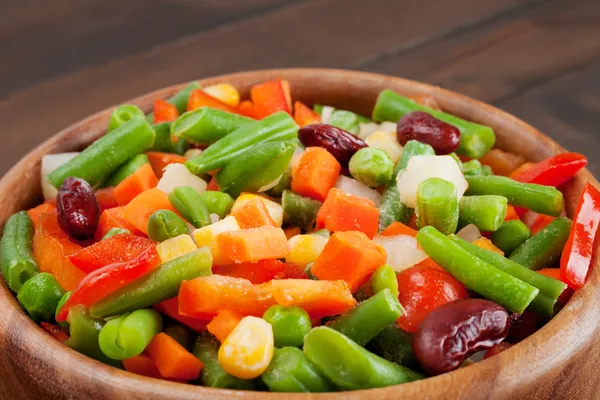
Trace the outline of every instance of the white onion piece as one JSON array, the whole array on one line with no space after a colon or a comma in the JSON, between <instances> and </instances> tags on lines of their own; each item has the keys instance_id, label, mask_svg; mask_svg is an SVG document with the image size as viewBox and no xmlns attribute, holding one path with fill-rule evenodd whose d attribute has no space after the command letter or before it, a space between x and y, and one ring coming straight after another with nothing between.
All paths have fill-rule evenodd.
<instances>
[{"instance_id":1,"label":"white onion piece","mask_svg":"<svg viewBox=\"0 0 600 400\"><path fill-rule=\"evenodd\" d=\"M306 150L301 146L297 146L295 149L290 162L291 171L294 171L301 157Z\"/></svg>"},{"instance_id":2,"label":"white onion piece","mask_svg":"<svg viewBox=\"0 0 600 400\"><path fill-rule=\"evenodd\" d=\"M46 178L49 174L59 167L65 164L81 153L78 152L67 152L69 153L50 154L43 156L41 162L41 184L44 200L50 200L56 197L58 190Z\"/></svg>"},{"instance_id":3,"label":"white onion piece","mask_svg":"<svg viewBox=\"0 0 600 400\"><path fill-rule=\"evenodd\" d=\"M523 217L523 221L531 230L531 228L539 216L541 214L528 210Z\"/></svg>"},{"instance_id":4,"label":"white onion piece","mask_svg":"<svg viewBox=\"0 0 600 400\"><path fill-rule=\"evenodd\" d=\"M386 152L390 157L395 164L399 160L401 156L403 151L403 147L399 144L396 138L396 134L391 132L380 131L376 131L367 137L365 141L369 147L380 149Z\"/></svg>"},{"instance_id":5,"label":"white onion piece","mask_svg":"<svg viewBox=\"0 0 600 400\"><path fill-rule=\"evenodd\" d=\"M376 236L373 241L384 248L387 254L387 262L396 272L400 272L415 265L428 258L427 254L418 248L416 239L414 237L406 235L397 235L395 236Z\"/></svg>"},{"instance_id":6,"label":"white onion piece","mask_svg":"<svg viewBox=\"0 0 600 400\"><path fill-rule=\"evenodd\" d=\"M277 185L283 176L283 174L282 174L274 180L272 182L268 183L257 190L257 192L265 192L274 187Z\"/></svg>"},{"instance_id":7,"label":"white onion piece","mask_svg":"<svg viewBox=\"0 0 600 400\"><path fill-rule=\"evenodd\" d=\"M418 186L424 181L433 177L444 179L454 184L456 188L458 202L468 188L468 184L462 173L456 161L451 156L444 156L413 156L409 161L407 167L398 174L397 183L401 201L410 208L416 208L416 197Z\"/></svg>"},{"instance_id":8,"label":"white onion piece","mask_svg":"<svg viewBox=\"0 0 600 400\"><path fill-rule=\"evenodd\" d=\"M324 124L328 122L332 115L335 110L335 108L328 106L323 106L321 114L321 122Z\"/></svg>"},{"instance_id":9,"label":"white onion piece","mask_svg":"<svg viewBox=\"0 0 600 400\"><path fill-rule=\"evenodd\" d=\"M361 183L354 179L347 177L341 174L336 181L335 187L349 194L350 194L373 201L378 208L381 200L381 195L375 190Z\"/></svg>"},{"instance_id":10,"label":"white onion piece","mask_svg":"<svg viewBox=\"0 0 600 400\"><path fill-rule=\"evenodd\" d=\"M208 216L210 217L211 224L213 224L220 221L221 220L219 215L212 213Z\"/></svg>"},{"instance_id":11,"label":"white onion piece","mask_svg":"<svg viewBox=\"0 0 600 400\"><path fill-rule=\"evenodd\" d=\"M384 121L386 122L382 122L379 126L379 130L381 130L387 132L393 132L394 134L396 133L397 125L398 124L388 121Z\"/></svg>"},{"instance_id":12,"label":"white onion piece","mask_svg":"<svg viewBox=\"0 0 600 400\"><path fill-rule=\"evenodd\" d=\"M481 238L482 236L480 230L473 224L469 224L460 230L457 234L457 236L471 243Z\"/></svg>"},{"instance_id":13,"label":"white onion piece","mask_svg":"<svg viewBox=\"0 0 600 400\"><path fill-rule=\"evenodd\" d=\"M358 135L361 139L365 139L374 132L375 132L379 129L379 125L378 124L373 122L368 122L370 123L359 123L359 130Z\"/></svg>"},{"instance_id":14,"label":"white onion piece","mask_svg":"<svg viewBox=\"0 0 600 400\"><path fill-rule=\"evenodd\" d=\"M202 154L203 150L202 149L194 148L190 148L192 149L188 149L184 154L184 156L186 159L190 159L199 155Z\"/></svg>"},{"instance_id":15,"label":"white onion piece","mask_svg":"<svg viewBox=\"0 0 600 400\"><path fill-rule=\"evenodd\" d=\"M206 190L207 184L204 180L193 174L182 164L174 163L166 166L163 171L163 177L159 180L157 188L168 194L173 191L176 187L185 186L189 186L195 189L198 193L202 193Z\"/></svg>"}]
</instances>

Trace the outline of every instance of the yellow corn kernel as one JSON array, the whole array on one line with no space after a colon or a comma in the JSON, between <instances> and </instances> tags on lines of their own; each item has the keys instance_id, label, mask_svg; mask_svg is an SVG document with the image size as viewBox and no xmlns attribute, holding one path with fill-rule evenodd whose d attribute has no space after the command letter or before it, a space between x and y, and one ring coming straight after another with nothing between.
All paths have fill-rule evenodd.
<instances>
[{"instance_id":1,"label":"yellow corn kernel","mask_svg":"<svg viewBox=\"0 0 600 400\"><path fill-rule=\"evenodd\" d=\"M251 200L256 197L260 197L264 202L268 211L276 226L281 227L283 223L283 209L280 204L265 197L250 193L242 193L235 201L232 207L232 211L236 210L247 202Z\"/></svg>"},{"instance_id":2,"label":"yellow corn kernel","mask_svg":"<svg viewBox=\"0 0 600 400\"><path fill-rule=\"evenodd\" d=\"M184 255L198 249L192 237L186 234L183 234L178 236L168 239L156 245L156 249L161 259L161 262L164 263Z\"/></svg>"},{"instance_id":3,"label":"yellow corn kernel","mask_svg":"<svg viewBox=\"0 0 600 400\"><path fill-rule=\"evenodd\" d=\"M218 358L219 362L225 371L230 374L241 379L252 379L261 375L268 367L273 355L274 347L274 340L272 326L263 319L251 316L245 316L238 324L223 342L218 352Z\"/></svg>"},{"instance_id":4,"label":"yellow corn kernel","mask_svg":"<svg viewBox=\"0 0 600 400\"><path fill-rule=\"evenodd\" d=\"M223 257L219 254L219 250L216 243L216 239L217 235L224 232L241 230L236 218L232 216L228 216L222 220L207 226L194 230L192 234L198 247L208 246L213 257L213 265L220 265L229 264L228 260Z\"/></svg>"},{"instance_id":5,"label":"yellow corn kernel","mask_svg":"<svg viewBox=\"0 0 600 400\"><path fill-rule=\"evenodd\" d=\"M298 235L293 237L288 240L288 244L290 248L290 253L286 258L286 262L295 264L304 267L315 261L322 251L329 239L321 235L309 234L305 235Z\"/></svg>"},{"instance_id":6,"label":"yellow corn kernel","mask_svg":"<svg viewBox=\"0 0 600 400\"><path fill-rule=\"evenodd\" d=\"M209 86L202 90L207 93L211 96L216 98L226 104L232 107L238 107L240 100L240 95L236 88L231 85L227 83L218 84Z\"/></svg>"},{"instance_id":7,"label":"yellow corn kernel","mask_svg":"<svg viewBox=\"0 0 600 400\"><path fill-rule=\"evenodd\" d=\"M491 251L499 254L504 256L504 252L493 244L490 240L484 237L481 237L481 238L474 241L473 244L483 249Z\"/></svg>"},{"instance_id":8,"label":"yellow corn kernel","mask_svg":"<svg viewBox=\"0 0 600 400\"><path fill-rule=\"evenodd\" d=\"M385 151L395 163L401 156L403 151L403 147L399 144L397 140L395 131L393 132L376 131L368 136L364 141L371 147L377 148Z\"/></svg>"}]
</instances>

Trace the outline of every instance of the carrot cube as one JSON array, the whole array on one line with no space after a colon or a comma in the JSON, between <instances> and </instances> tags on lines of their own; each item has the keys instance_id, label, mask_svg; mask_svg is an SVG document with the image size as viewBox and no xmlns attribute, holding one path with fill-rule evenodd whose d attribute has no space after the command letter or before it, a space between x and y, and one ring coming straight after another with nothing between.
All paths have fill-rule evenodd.
<instances>
[{"instance_id":1,"label":"carrot cube","mask_svg":"<svg viewBox=\"0 0 600 400\"><path fill-rule=\"evenodd\" d=\"M295 168L292 170L292 180L291 187L293 191L301 195L321 201L325 199L328 193L335 185L341 170L341 166L334 156L325 149L318 147L309 147L300 157Z\"/></svg>"},{"instance_id":2,"label":"carrot cube","mask_svg":"<svg viewBox=\"0 0 600 400\"><path fill-rule=\"evenodd\" d=\"M321 119L320 115L315 112L307 106L299 101L294 102L294 118L297 124L301 127L312 124L317 124L321 123Z\"/></svg>"},{"instance_id":3,"label":"carrot cube","mask_svg":"<svg viewBox=\"0 0 600 400\"><path fill-rule=\"evenodd\" d=\"M405 235L410 236L416 238L418 231L406 225L399 222L394 222L389 225L386 229L381 232L381 236L390 236Z\"/></svg>"},{"instance_id":4,"label":"carrot cube","mask_svg":"<svg viewBox=\"0 0 600 400\"><path fill-rule=\"evenodd\" d=\"M326 199L319 211L317 217L317 229L325 228L333 232L340 231L360 231L366 234L369 238L373 238L377 234L379 219L379 210L372 201L349 194L337 188L333 188L329 192Z\"/></svg>"},{"instance_id":5,"label":"carrot cube","mask_svg":"<svg viewBox=\"0 0 600 400\"><path fill-rule=\"evenodd\" d=\"M211 321L207 326L207 330L211 333L222 343L225 339L238 324L242 320L243 316L235 311L225 309L219 312Z\"/></svg>"},{"instance_id":6,"label":"carrot cube","mask_svg":"<svg viewBox=\"0 0 600 400\"><path fill-rule=\"evenodd\" d=\"M284 111L291 115L292 111L291 99L290 95L289 82L278 79L275 80L256 85L251 88L250 93L251 98L254 105L254 110L258 118L261 119L274 113L280 111Z\"/></svg>"},{"instance_id":7,"label":"carrot cube","mask_svg":"<svg viewBox=\"0 0 600 400\"><path fill-rule=\"evenodd\" d=\"M177 213L170 203L168 196L166 193L157 188L154 188L141 193L130 201L123 209L122 214L124 219L139 230L147 234L148 222L150 217L155 211L162 210L169 210Z\"/></svg>"},{"instance_id":8,"label":"carrot cube","mask_svg":"<svg viewBox=\"0 0 600 400\"><path fill-rule=\"evenodd\" d=\"M158 179L150 164L146 163L140 167L132 174L119 183L114 189L114 196L118 204L119 205L123 206L127 204L134 198L144 191L151 189L157 186L158 182Z\"/></svg>"},{"instance_id":9,"label":"carrot cube","mask_svg":"<svg viewBox=\"0 0 600 400\"><path fill-rule=\"evenodd\" d=\"M158 152L148 152L144 154L146 154L153 171L158 179L162 178L164 168L170 164L182 164L186 162L186 157L179 155L170 153Z\"/></svg>"},{"instance_id":10,"label":"carrot cube","mask_svg":"<svg viewBox=\"0 0 600 400\"><path fill-rule=\"evenodd\" d=\"M115 228L119 228L126 229L135 234L141 234L142 232L123 218L123 206L119 207L116 207L104 210L101 214L99 220L97 229L94 237L96 241L99 241L110 229Z\"/></svg>"},{"instance_id":11,"label":"carrot cube","mask_svg":"<svg viewBox=\"0 0 600 400\"><path fill-rule=\"evenodd\" d=\"M208 107L225 111L233 113L237 113L237 109L230 106L216 98L199 89L195 89L190 95L188 99L187 106L187 111L191 111L197 109L201 107Z\"/></svg>"},{"instance_id":12,"label":"carrot cube","mask_svg":"<svg viewBox=\"0 0 600 400\"><path fill-rule=\"evenodd\" d=\"M264 226L271 226L275 227L276 225L273 219L272 219L265 203L259 196L256 196L239 207L232 209L232 214L237 220L242 229L253 228L258 228Z\"/></svg>"},{"instance_id":13,"label":"carrot cube","mask_svg":"<svg viewBox=\"0 0 600 400\"><path fill-rule=\"evenodd\" d=\"M168 378L187 380L193 380L198 378L204 365L201 361L188 351L175 340L163 332L155 336L145 350L155 362L161 376Z\"/></svg>"},{"instance_id":14,"label":"carrot cube","mask_svg":"<svg viewBox=\"0 0 600 400\"><path fill-rule=\"evenodd\" d=\"M267 259L272 259L285 258L289 252L289 248L285 234L281 228L265 226L264 227L248 229L237 231L231 231L222 233L217 236L217 246L223 257L228 259L235 263L250 262L255 262Z\"/></svg>"}]
</instances>

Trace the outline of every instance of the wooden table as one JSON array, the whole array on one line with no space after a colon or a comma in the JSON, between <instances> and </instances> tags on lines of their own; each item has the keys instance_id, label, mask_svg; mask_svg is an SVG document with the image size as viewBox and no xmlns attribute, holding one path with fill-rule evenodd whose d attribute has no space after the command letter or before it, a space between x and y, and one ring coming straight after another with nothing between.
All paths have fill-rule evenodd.
<instances>
[{"instance_id":1,"label":"wooden table","mask_svg":"<svg viewBox=\"0 0 600 400\"><path fill-rule=\"evenodd\" d=\"M571 150L581 152L589 156L592 172L600 176L600 0L333 0L20 0L5 3L0 14L0 114L3 144L0 148L0 172L4 172L35 145L80 118L139 94L171 84L196 78L242 70L299 66L347 68L378 72L429 82L484 100L521 117Z\"/></svg>"}]
</instances>

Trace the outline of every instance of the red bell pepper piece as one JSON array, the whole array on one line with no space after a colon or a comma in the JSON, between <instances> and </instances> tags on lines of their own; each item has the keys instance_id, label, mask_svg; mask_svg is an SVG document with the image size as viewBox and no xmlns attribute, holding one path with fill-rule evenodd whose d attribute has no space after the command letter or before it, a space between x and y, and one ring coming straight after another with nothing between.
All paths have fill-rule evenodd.
<instances>
[{"instance_id":1,"label":"red bell pepper piece","mask_svg":"<svg viewBox=\"0 0 600 400\"><path fill-rule=\"evenodd\" d=\"M307 279L307 275L300 267L293 264L289 264L278 260L262 260L255 263L242 263L226 265L213 265L213 272L215 274L246 279L255 284L265 283L274 279Z\"/></svg>"},{"instance_id":2,"label":"red bell pepper piece","mask_svg":"<svg viewBox=\"0 0 600 400\"><path fill-rule=\"evenodd\" d=\"M250 118L257 119L257 116L255 110L254 105L251 101L247 100L244 100L238 105L237 110L239 114L246 116Z\"/></svg>"},{"instance_id":3,"label":"red bell pepper piece","mask_svg":"<svg viewBox=\"0 0 600 400\"><path fill-rule=\"evenodd\" d=\"M122 234L113 236L84 248L81 250L69 256L70 261L81 270L84 272L89 273L100 268L114 263L130 261L137 257L144 251L150 247L156 245L153 241L147 238L130 234Z\"/></svg>"},{"instance_id":4,"label":"red bell pepper piece","mask_svg":"<svg viewBox=\"0 0 600 400\"><path fill-rule=\"evenodd\" d=\"M600 191L588 182L585 186L582 192L573 221L571 232L563 250L560 266L561 276L561 280L568 284L570 288L577 289L581 288L584 284L590 268L596 233L600 222Z\"/></svg>"},{"instance_id":5,"label":"red bell pepper piece","mask_svg":"<svg viewBox=\"0 0 600 400\"><path fill-rule=\"evenodd\" d=\"M154 104L153 115L154 113L154 123L156 124L164 122L170 122L175 120L179 115L176 106L161 99L157 99Z\"/></svg>"},{"instance_id":6,"label":"red bell pepper piece","mask_svg":"<svg viewBox=\"0 0 600 400\"><path fill-rule=\"evenodd\" d=\"M108 188L103 188L96 191L95 194L99 204L101 211L112 208L120 206L119 205L114 195L114 187L106 187Z\"/></svg>"},{"instance_id":7,"label":"red bell pepper piece","mask_svg":"<svg viewBox=\"0 0 600 400\"><path fill-rule=\"evenodd\" d=\"M536 234L547 227L550 223L554 221L556 218L551 216L541 214L537 216L537 217L533 223L530 228L532 236Z\"/></svg>"},{"instance_id":8,"label":"red bell pepper piece","mask_svg":"<svg viewBox=\"0 0 600 400\"><path fill-rule=\"evenodd\" d=\"M297 124L301 127L312 124L321 124L321 119L320 115L315 112L303 103L299 101L295 101L294 106L294 118Z\"/></svg>"},{"instance_id":9,"label":"red bell pepper piece","mask_svg":"<svg viewBox=\"0 0 600 400\"><path fill-rule=\"evenodd\" d=\"M158 311L183 324L187 326L196 332L199 333L207 329L207 324L212 320L208 319L203 319L191 317L186 316L179 313L179 297L175 297L156 304L153 307Z\"/></svg>"},{"instance_id":10,"label":"red bell pepper piece","mask_svg":"<svg viewBox=\"0 0 600 400\"><path fill-rule=\"evenodd\" d=\"M131 282L145 275L160 265L161 261L159 256L154 246L151 246L137 257L131 261L112 264L96 270L86 276L82 280L69 298L57 314L56 319L58 322L65 321L69 310L72 306L81 305L88 307L105 297Z\"/></svg>"},{"instance_id":11,"label":"red bell pepper piece","mask_svg":"<svg viewBox=\"0 0 600 400\"><path fill-rule=\"evenodd\" d=\"M511 176L515 180L526 183L531 183L549 186L559 186L569 180L580 170L586 166L588 162L585 156L577 153L562 153L549 158L530 167L516 170Z\"/></svg>"},{"instance_id":12,"label":"red bell pepper piece","mask_svg":"<svg viewBox=\"0 0 600 400\"><path fill-rule=\"evenodd\" d=\"M274 113L280 111L284 111L291 115L292 111L289 82L278 79L275 80L256 85L251 88L250 94L257 117L261 119Z\"/></svg>"},{"instance_id":13,"label":"red bell pepper piece","mask_svg":"<svg viewBox=\"0 0 600 400\"><path fill-rule=\"evenodd\" d=\"M507 210L506 214L505 221L516 220L520 220L520 218L514 206L510 205L507 208Z\"/></svg>"},{"instance_id":14,"label":"red bell pepper piece","mask_svg":"<svg viewBox=\"0 0 600 400\"><path fill-rule=\"evenodd\" d=\"M197 109L201 107L208 107L217 109L229 112L238 114L239 112L237 109L230 106L216 98L199 89L196 89L191 93L187 103L187 111L191 111Z\"/></svg>"}]
</instances>

